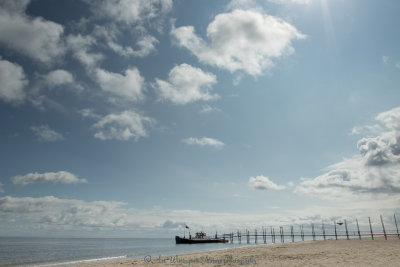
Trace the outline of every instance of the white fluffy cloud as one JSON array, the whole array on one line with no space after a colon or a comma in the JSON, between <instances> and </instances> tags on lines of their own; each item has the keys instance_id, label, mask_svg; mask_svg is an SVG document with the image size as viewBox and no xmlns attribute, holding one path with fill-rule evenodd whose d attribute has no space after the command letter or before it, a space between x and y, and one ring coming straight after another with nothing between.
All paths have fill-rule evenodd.
<instances>
[{"instance_id":1,"label":"white fluffy cloud","mask_svg":"<svg viewBox=\"0 0 400 267\"><path fill-rule=\"evenodd\" d=\"M80 62L90 71L92 71L104 57L101 53L92 52L93 47L98 43L94 37L85 35L78 34L76 35L71 35L67 36L66 41L68 49L72 52L73 56Z\"/></svg>"},{"instance_id":2,"label":"white fluffy cloud","mask_svg":"<svg viewBox=\"0 0 400 267\"><path fill-rule=\"evenodd\" d=\"M147 28L150 27L161 31L165 15L172 10L173 3L172 0L125 0L97 1L87 0L92 11L93 15L92 20L96 22L98 19L102 20L102 26L96 26L93 33L97 38L102 39L109 48L119 55L127 57L131 56L138 57L145 57L156 50L156 45L159 41L153 36L149 34ZM135 47L131 46L124 46L119 43L121 37L125 38L128 36L132 39L130 43L135 43ZM106 22L106 26L104 26L104 18Z\"/></svg>"},{"instance_id":3,"label":"white fluffy cloud","mask_svg":"<svg viewBox=\"0 0 400 267\"><path fill-rule=\"evenodd\" d=\"M208 43L196 34L193 26L185 26L172 29L171 33L179 46L186 48L192 52L202 62L222 68L226 69L232 72L240 70L254 76L259 75L273 66L275 59L293 53L294 49L291 44L293 39L301 39L306 38L295 27L279 18L251 10L240 10L236 9L230 13L224 13L217 15L213 21L208 25L207 30Z\"/></svg>"},{"instance_id":4,"label":"white fluffy cloud","mask_svg":"<svg viewBox=\"0 0 400 267\"><path fill-rule=\"evenodd\" d=\"M108 39L107 43L110 49L111 49L118 54L122 56L128 57L129 56L141 57L145 57L147 56L156 50L156 45L159 41L154 37L150 35L145 35L147 36L142 37L138 40L136 44L138 48L136 50L129 46L124 47L115 42L116 41L112 39Z\"/></svg>"},{"instance_id":5,"label":"white fluffy cloud","mask_svg":"<svg viewBox=\"0 0 400 267\"><path fill-rule=\"evenodd\" d=\"M137 140L142 137L146 137L148 134L146 129L146 125L150 125L154 123L154 119L142 115L134 111L130 110L127 110L123 112L118 114L110 114L100 118L98 122L93 125L98 131L94 136L99 139L104 140L115 140L126 141L132 139Z\"/></svg>"},{"instance_id":6,"label":"white fluffy cloud","mask_svg":"<svg viewBox=\"0 0 400 267\"><path fill-rule=\"evenodd\" d=\"M24 219L30 222L30 224L56 225L61 229L65 229L65 226L69 226L82 228L87 227L111 227L120 226L124 221L125 214L120 212L120 208L126 203L118 202L97 201L89 202L71 199L62 199L51 196L37 198L25 197L13 197L7 196L0 199L0 213L3 220L13 220Z\"/></svg>"},{"instance_id":7,"label":"white fluffy cloud","mask_svg":"<svg viewBox=\"0 0 400 267\"><path fill-rule=\"evenodd\" d=\"M285 211L262 213L249 213L245 214L229 213L207 212L195 210L172 210L160 208L155 208L143 210L129 208L124 202L102 201L88 201L72 199L64 199L51 196L34 198L30 197L16 197L6 196L0 198L0 222L12 222L12 228L3 223L3 232L14 232L16 227L23 225L25 229L40 231L47 231L51 229L55 234L57 230L64 232L70 230L81 232L85 236L89 236L91 231L101 229L101 235L110 231L114 231L132 234L158 237L163 236L170 236L175 233L177 229L183 230L183 222L193 229L203 229L207 232L218 230L219 234L233 230L256 229L267 225L278 226L286 226L300 224L309 225L310 222L332 222L341 218L347 218L350 225L351 219L358 217L360 224L367 223L366 215L375 214L387 215L385 221L393 216L393 208L398 207L398 199L395 201L386 199L377 206L375 200L371 201L349 205L345 203L340 203L332 207L314 205L300 210ZM375 216L372 220L379 220Z\"/></svg>"},{"instance_id":8,"label":"white fluffy cloud","mask_svg":"<svg viewBox=\"0 0 400 267\"><path fill-rule=\"evenodd\" d=\"M211 105L204 105L200 111L200 113L206 113L217 112L221 112L222 110L218 108L210 106Z\"/></svg>"},{"instance_id":9,"label":"white fluffy cloud","mask_svg":"<svg viewBox=\"0 0 400 267\"><path fill-rule=\"evenodd\" d=\"M225 144L219 140L212 138L204 137L200 138L188 137L190 138L183 139L182 142L188 145L189 145L208 146L216 148L221 148L225 146Z\"/></svg>"},{"instance_id":10,"label":"white fluffy cloud","mask_svg":"<svg viewBox=\"0 0 400 267\"><path fill-rule=\"evenodd\" d=\"M77 176L69 172L65 171L60 171L58 172L36 173L30 173L23 175L14 176L11 180L12 180L13 184L21 186L25 186L30 184L47 183L62 183L66 184L85 183L87 182L87 180L78 178Z\"/></svg>"},{"instance_id":11,"label":"white fluffy cloud","mask_svg":"<svg viewBox=\"0 0 400 267\"><path fill-rule=\"evenodd\" d=\"M144 91L144 78L140 74L137 68L130 68L132 69L127 69L123 76L122 74L109 72L102 69L96 69L96 78L98 83L103 90L108 93L119 98L121 100L126 100L135 102L144 99L143 89Z\"/></svg>"},{"instance_id":12,"label":"white fluffy cloud","mask_svg":"<svg viewBox=\"0 0 400 267\"><path fill-rule=\"evenodd\" d=\"M346 159L329 167L328 172L313 179L304 179L295 191L300 193L320 196L324 198L342 198L346 199L354 197L358 197L374 195L381 195L386 196L400 193L400 107L387 111L379 114L376 118L389 131L381 132L379 136L375 137L362 138L358 143L358 147L360 154L350 159Z\"/></svg>"},{"instance_id":13,"label":"white fluffy cloud","mask_svg":"<svg viewBox=\"0 0 400 267\"><path fill-rule=\"evenodd\" d=\"M357 126L353 127L350 133L350 135L361 135L359 134L373 135L375 136L380 134L383 130L382 126L378 124L373 124L375 125L371 125Z\"/></svg>"},{"instance_id":14,"label":"white fluffy cloud","mask_svg":"<svg viewBox=\"0 0 400 267\"><path fill-rule=\"evenodd\" d=\"M31 129L39 141L44 142L54 142L64 140L64 139L63 135L50 128L48 125L41 125L39 126L32 126Z\"/></svg>"},{"instance_id":15,"label":"white fluffy cloud","mask_svg":"<svg viewBox=\"0 0 400 267\"><path fill-rule=\"evenodd\" d=\"M44 79L47 85L51 88L65 84L69 84L74 82L74 79L71 73L65 70L59 69L58 69L48 73L48 74L44 76Z\"/></svg>"},{"instance_id":16,"label":"white fluffy cloud","mask_svg":"<svg viewBox=\"0 0 400 267\"><path fill-rule=\"evenodd\" d=\"M128 57L132 56L135 57L145 57L152 53L152 52L156 51L156 46L159 42L155 37L149 34L141 27L120 27L115 24L111 23L105 26L103 25L96 25L94 30L92 36L96 37L100 43L104 43L113 51L117 54L121 56ZM130 36L134 37L130 43L135 42L135 46L125 46L119 43L119 42L123 36L125 39L128 31Z\"/></svg>"},{"instance_id":17,"label":"white fluffy cloud","mask_svg":"<svg viewBox=\"0 0 400 267\"><path fill-rule=\"evenodd\" d=\"M175 230L184 224L178 222L185 222L193 228L203 228L213 230L217 229L222 231L236 229L245 225L256 225L266 221L267 217L271 218L271 214L265 215L251 214L251 216L241 216L237 214L227 213L204 212L193 210L180 210L154 209L144 210L130 209L126 207L126 203L121 202L99 201L94 201L90 202L81 200L71 199L63 199L52 196L41 197L37 198L27 197L14 197L8 196L0 198L0 221L12 221L14 225L24 221L26 226L34 228L40 224L40 229L56 229L64 231L69 229L78 230L86 230L101 229L106 231L116 229L119 231L128 229L130 234L138 229L137 234L142 235L145 233L151 236L158 229L160 234L165 235L165 231L169 228ZM89 233L85 232L86 237Z\"/></svg>"},{"instance_id":18,"label":"white fluffy cloud","mask_svg":"<svg viewBox=\"0 0 400 267\"><path fill-rule=\"evenodd\" d=\"M65 199L49 196L36 198L30 197L15 197L8 196L0 198L0 221L12 221L14 225L22 222L25 226L33 228L40 226L40 229L50 229L66 231L70 229L85 231L83 235L87 236L90 230L96 229L109 230L128 230L131 235L133 231L140 235L147 234L154 237L154 232L158 230L158 234L165 236L167 229L174 231L178 228L182 229L184 222L194 229L214 230L227 231L234 229L241 229L247 226L255 227L256 226L261 227L262 223L270 222L273 217L275 221L277 216L261 214L244 214L206 212L194 210L178 210L158 209L156 208L145 210L130 209L126 207L126 203L121 202L101 201L87 201L72 199Z\"/></svg>"},{"instance_id":19,"label":"white fluffy cloud","mask_svg":"<svg viewBox=\"0 0 400 267\"><path fill-rule=\"evenodd\" d=\"M26 92L24 90L28 83L28 81L25 76L23 68L17 64L10 62L6 60L0 60L0 79L1 83L0 88L0 98L7 102L15 103L19 103L23 102L26 96Z\"/></svg>"},{"instance_id":20,"label":"white fluffy cloud","mask_svg":"<svg viewBox=\"0 0 400 267\"><path fill-rule=\"evenodd\" d=\"M90 118L97 119L97 120L101 118L101 116L95 113L93 109L89 108L84 108L86 109L79 110L78 113L84 118Z\"/></svg>"},{"instance_id":21,"label":"white fluffy cloud","mask_svg":"<svg viewBox=\"0 0 400 267\"><path fill-rule=\"evenodd\" d=\"M104 0L100 1L86 0L90 5L92 9L94 14L99 17L104 17L119 22L125 23L130 25L140 23L140 24L150 20L158 17L171 11L173 4L172 0L113 0L109 1Z\"/></svg>"},{"instance_id":22,"label":"white fluffy cloud","mask_svg":"<svg viewBox=\"0 0 400 267\"><path fill-rule=\"evenodd\" d=\"M182 64L174 67L169 73L168 81L157 79L155 86L161 100L168 100L175 104L179 104L182 105L201 100L205 101L218 98L218 95L210 93L211 88L216 82L216 76L210 73L206 72L187 64Z\"/></svg>"},{"instance_id":23,"label":"white fluffy cloud","mask_svg":"<svg viewBox=\"0 0 400 267\"><path fill-rule=\"evenodd\" d=\"M28 17L24 12L29 1L16 1L14 4L13 1L2 1L0 4L0 43L1 43L10 49L15 50L32 58L41 62L48 63L52 62L56 58L62 55L65 51L63 43L61 39L64 29L60 24L45 20L39 17L35 18Z\"/></svg>"},{"instance_id":24,"label":"white fluffy cloud","mask_svg":"<svg viewBox=\"0 0 400 267\"><path fill-rule=\"evenodd\" d=\"M249 179L249 186L254 189L267 190L281 190L285 189L285 186L281 185L279 185L273 182L267 177L260 175L261 176L251 177Z\"/></svg>"},{"instance_id":25,"label":"white fluffy cloud","mask_svg":"<svg viewBox=\"0 0 400 267\"><path fill-rule=\"evenodd\" d=\"M11 13L23 13L30 2L32 0L2 0L0 4L1 7L5 10Z\"/></svg>"}]
</instances>

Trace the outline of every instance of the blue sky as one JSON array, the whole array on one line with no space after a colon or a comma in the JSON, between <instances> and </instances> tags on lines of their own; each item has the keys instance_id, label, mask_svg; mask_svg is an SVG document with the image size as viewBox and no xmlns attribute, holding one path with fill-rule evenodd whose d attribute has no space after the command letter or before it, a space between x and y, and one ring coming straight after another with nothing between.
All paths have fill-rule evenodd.
<instances>
[{"instance_id":1,"label":"blue sky","mask_svg":"<svg viewBox=\"0 0 400 267\"><path fill-rule=\"evenodd\" d=\"M72 1L0 1L0 235L81 236L119 236L126 237L171 236L181 231L184 223L198 229L226 231L276 224L303 223L313 220L329 222L339 218L381 215L390 216L398 210L400 186L400 49L400 37L398 33L400 4L396 1L265 0L201 1L146 0Z\"/></svg>"}]
</instances>

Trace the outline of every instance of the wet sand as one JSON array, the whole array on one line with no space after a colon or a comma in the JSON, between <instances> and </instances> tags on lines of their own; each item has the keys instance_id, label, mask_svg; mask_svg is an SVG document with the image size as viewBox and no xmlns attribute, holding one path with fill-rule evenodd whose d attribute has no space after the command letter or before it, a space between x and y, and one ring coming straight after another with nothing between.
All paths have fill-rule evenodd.
<instances>
[{"instance_id":1,"label":"wet sand","mask_svg":"<svg viewBox=\"0 0 400 267\"><path fill-rule=\"evenodd\" d=\"M151 255L144 258L129 261L95 264L89 266L93 267L108 266L112 267L119 266L229 266L336 266L340 265L347 266L400 266L400 240L396 237L389 237L388 240L381 238L373 240L369 238L344 240L310 241L269 245L262 245L239 248L187 254L169 257L156 255Z\"/></svg>"}]
</instances>

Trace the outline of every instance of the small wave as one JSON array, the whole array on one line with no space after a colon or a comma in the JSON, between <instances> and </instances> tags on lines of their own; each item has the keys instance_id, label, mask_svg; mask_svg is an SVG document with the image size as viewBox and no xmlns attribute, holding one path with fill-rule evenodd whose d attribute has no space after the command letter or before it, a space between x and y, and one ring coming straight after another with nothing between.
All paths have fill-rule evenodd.
<instances>
[{"instance_id":1,"label":"small wave","mask_svg":"<svg viewBox=\"0 0 400 267\"><path fill-rule=\"evenodd\" d=\"M91 259L81 260L71 261L67 262L51 263L46 264L32 265L32 267L44 267L61 266L80 265L93 263L100 262L110 262L128 258L128 256L117 256L113 257L108 257Z\"/></svg>"}]
</instances>

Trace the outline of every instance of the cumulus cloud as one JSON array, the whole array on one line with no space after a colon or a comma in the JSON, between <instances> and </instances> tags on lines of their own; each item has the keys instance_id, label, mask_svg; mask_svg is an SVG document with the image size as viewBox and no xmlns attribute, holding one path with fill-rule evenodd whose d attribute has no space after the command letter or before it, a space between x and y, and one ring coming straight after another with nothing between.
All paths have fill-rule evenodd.
<instances>
[{"instance_id":1,"label":"cumulus cloud","mask_svg":"<svg viewBox=\"0 0 400 267\"><path fill-rule=\"evenodd\" d=\"M212 138L204 137L200 138L188 137L190 138L183 139L182 142L188 145L207 146L213 147L216 148L221 148L225 146L225 144L219 140Z\"/></svg>"},{"instance_id":2,"label":"cumulus cloud","mask_svg":"<svg viewBox=\"0 0 400 267\"><path fill-rule=\"evenodd\" d=\"M70 84L74 82L74 79L71 73L65 70L59 69L49 72L47 75L44 76L45 83L51 88L55 88L54 87L66 84Z\"/></svg>"},{"instance_id":3,"label":"cumulus cloud","mask_svg":"<svg viewBox=\"0 0 400 267\"><path fill-rule=\"evenodd\" d=\"M156 50L156 49L155 45L159 42L155 37L148 35L139 39L136 44L138 48L139 49L135 50L131 47L127 46L128 47L124 47L120 45L113 40L108 40L108 45L113 51L122 56L129 57L127 56L145 57L152 53L152 52Z\"/></svg>"},{"instance_id":4,"label":"cumulus cloud","mask_svg":"<svg viewBox=\"0 0 400 267\"><path fill-rule=\"evenodd\" d=\"M28 5L31 1L29 0L2 0L0 4L1 7L8 12L13 13L23 13Z\"/></svg>"},{"instance_id":5,"label":"cumulus cloud","mask_svg":"<svg viewBox=\"0 0 400 267\"><path fill-rule=\"evenodd\" d=\"M142 29L131 29L128 27L132 34L129 34L136 36L135 41L135 47L128 46L124 46L119 43L118 42L123 35L126 39L126 34L124 34L123 28L117 26L112 24L105 26L96 26L92 36L94 36L103 43L105 43L112 51L121 56L128 57L132 56L135 57L145 57L152 53L152 52L156 51L156 46L159 42L156 38L148 33Z\"/></svg>"},{"instance_id":6,"label":"cumulus cloud","mask_svg":"<svg viewBox=\"0 0 400 267\"><path fill-rule=\"evenodd\" d=\"M1 1L0 6L0 43L11 49L21 53L41 62L48 63L52 62L56 58L64 54L65 50L62 40L62 37L64 29L60 24L45 20L39 17L35 18L31 18L24 13L29 1L6 1Z\"/></svg>"},{"instance_id":7,"label":"cumulus cloud","mask_svg":"<svg viewBox=\"0 0 400 267\"><path fill-rule=\"evenodd\" d=\"M237 9L229 13L224 13L217 15L207 28L208 43L196 34L193 26L185 26L172 29L171 34L174 38L178 46L186 48L194 54L201 62L216 66L234 72L240 70L254 76L260 75L267 70L274 66L274 60L286 55L293 53L292 40L306 38L295 27L279 18L251 10L241 10Z\"/></svg>"},{"instance_id":8,"label":"cumulus cloud","mask_svg":"<svg viewBox=\"0 0 400 267\"><path fill-rule=\"evenodd\" d=\"M20 186L25 186L30 184L49 183L61 183L65 184L86 183L87 181L88 180L78 178L77 176L69 172L65 171L60 171L58 172L36 173L30 173L23 175L14 176L11 180L12 180L13 184Z\"/></svg>"},{"instance_id":9,"label":"cumulus cloud","mask_svg":"<svg viewBox=\"0 0 400 267\"><path fill-rule=\"evenodd\" d=\"M36 136L39 141L44 142L54 142L62 140L64 140L64 139L63 135L50 128L48 125L41 125L39 126L32 126L31 129Z\"/></svg>"},{"instance_id":10,"label":"cumulus cloud","mask_svg":"<svg viewBox=\"0 0 400 267\"><path fill-rule=\"evenodd\" d=\"M79 110L78 113L84 118L100 119L101 117L101 116L95 113L93 109L89 108L84 108L86 109Z\"/></svg>"},{"instance_id":11,"label":"cumulus cloud","mask_svg":"<svg viewBox=\"0 0 400 267\"><path fill-rule=\"evenodd\" d=\"M154 52L159 41L153 36L148 33L148 27L155 28L160 32L164 24L163 22L166 14L172 10L173 3L172 0L154 0L150 1L144 0L125 0L97 1L87 0L93 14L92 21L96 22L100 19L101 25L96 25L93 35L100 40L104 40L104 42L111 50L120 55L126 57L134 56L135 57L144 57ZM136 47L130 46L122 46L119 42L123 37L125 41L127 37L131 39L129 43L134 43Z\"/></svg>"},{"instance_id":12,"label":"cumulus cloud","mask_svg":"<svg viewBox=\"0 0 400 267\"><path fill-rule=\"evenodd\" d=\"M360 154L333 165L327 168L328 172L313 179L304 179L296 189L295 191L300 193L320 196L326 198L346 198L367 196L374 195L382 195L386 196L400 193L400 106L389 111L383 112L376 116L376 120L381 123L387 130L382 132L377 137L368 137L360 139L357 144Z\"/></svg>"},{"instance_id":13,"label":"cumulus cloud","mask_svg":"<svg viewBox=\"0 0 400 267\"><path fill-rule=\"evenodd\" d=\"M130 68L132 69L127 69L123 76L122 74L109 72L102 69L96 69L96 79L102 90L114 96L119 98L119 100L126 100L134 102L144 99L144 92L143 94L144 86L144 79L137 68Z\"/></svg>"},{"instance_id":14,"label":"cumulus cloud","mask_svg":"<svg viewBox=\"0 0 400 267\"><path fill-rule=\"evenodd\" d=\"M71 54L89 70L87 71L92 71L104 57L101 53L95 52L92 51L97 42L95 38L91 36L78 34L76 35L69 35L66 37L66 41L68 49L73 53Z\"/></svg>"},{"instance_id":15,"label":"cumulus cloud","mask_svg":"<svg viewBox=\"0 0 400 267\"><path fill-rule=\"evenodd\" d=\"M100 1L94 0L85 0L90 5L93 12L97 17L104 17L115 21L120 22L131 25L140 23L141 24L145 22L158 17L171 11L173 4L172 0L154 0L150 1L146 0L110 0L112 1L104 0Z\"/></svg>"},{"instance_id":16,"label":"cumulus cloud","mask_svg":"<svg viewBox=\"0 0 400 267\"><path fill-rule=\"evenodd\" d=\"M383 130L382 126L378 124L376 124L372 125L358 126L353 127L350 133L350 135L359 135L363 134L370 135L379 135Z\"/></svg>"},{"instance_id":17,"label":"cumulus cloud","mask_svg":"<svg viewBox=\"0 0 400 267\"><path fill-rule=\"evenodd\" d=\"M185 223L183 222L174 222L170 220L166 220L163 224L163 228L174 229L178 229L184 227L185 227Z\"/></svg>"},{"instance_id":18,"label":"cumulus cloud","mask_svg":"<svg viewBox=\"0 0 400 267\"><path fill-rule=\"evenodd\" d=\"M168 79L167 81L156 79L155 87L161 100L168 100L175 104L179 104L182 105L201 100L206 101L218 98L218 95L209 92L214 84L216 83L216 76L211 73L205 72L200 69L187 64L183 64L174 67L169 73Z\"/></svg>"},{"instance_id":19,"label":"cumulus cloud","mask_svg":"<svg viewBox=\"0 0 400 267\"><path fill-rule=\"evenodd\" d=\"M285 186L281 185L279 185L273 182L267 177L260 175L261 176L251 177L249 179L249 186L254 189L265 190L281 190L285 189Z\"/></svg>"},{"instance_id":20,"label":"cumulus cloud","mask_svg":"<svg viewBox=\"0 0 400 267\"><path fill-rule=\"evenodd\" d=\"M216 229L223 231L230 231L247 225L253 227L260 224L277 217L271 214L252 214L242 215L231 213L206 212L194 210L187 210L149 209L145 210L131 209L127 208L125 203L121 202L101 201L87 201L72 199L63 199L52 196L40 197L36 198L30 197L15 197L7 196L0 198L0 221L13 221L14 225L21 222L27 227L32 227L34 230L35 225L40 225L40 229L55 229L64 231L69 229L78 230L84 230L101 229L106 231L116 229L119 231L128 229L131 234L135 229L139 229L138 234L145 233L151 235L158 229L160 235L165 235L165 231L173 231L183 225L183 221L189 224L192 229L201 229L213 231ZM84 232L86 236L89 232Z\"/></svg>"},{"instance_id":21,"label":"cumulus cloud","mask_svg":"<svg viewBox=\"0 0 400 267\"><path fill-rule=\"evenodd\" d=\"M267 218L271 218L271 214L265 215L253 214L246 216L238 216L238 214L228 213L205 212L193 210L156 210L152 209L146 210L128 209L124 202L94 201L90 202L81 200L71 199L63 199L52 196L41 197L37 198L29 197L14 197L8 196L0 198L0 221L13 221L14 226L20 222L24 223L25 227L34 227L39 224L41 229L56 229L65 231L69 229L80 230L89 230L96 229L111 230L115 229L122 230L129 230L130 233L136 229L140 229L139 234L146 233L150 235L159 228L161 234L165 235L165 231L174 230L182 224L182 220L186 222L195 229L209 229L228 230L237 229L238 226L260 224L260 222L265 222ZM85 236L89 233L85 231Z\"/></svg>"},{"instance_id":22,"label":"cumulus cloud","mask_svg":"<svg viewBox=\"0 0 400 267\"><path fill-rule=\"evenodd\" d=\"M115 140L126 141L132 139L136 141L140 138L148 136L146 125L151 125L154 123L154 119L142 115L134 111L130 110L126 110L121 113L117 114L110 114L100 118L98 122L93 125L98 131L94 136L99 139L104 140Z\"/></svg>"},{"instance_id":23,"label":"cumulus cloud","mask_svg":"<svg viewBox=\"0 0 400 267\"><path fill-rule=\"evenodd\" d=\"M28 84L28 80L26 79L25 74L23 68L19 65L0 58L0 79L1 83L0 90L0 98L4 101L17 104L23 102L26 97L26 93L24 89Z\"/></svg>"},{"instance_id":24,"label":"cumulus cloud","mask_svg":"<svg viewBox=\"0 0 400 267\"><path fill-rule=\"evenodd\" d=\"M32 224L58 225L62 229L66 229L62 226L82 227L114 227L122 225L126 215L120 211L121 207L126 203L118 202L114 202L98 201L88 202L80 200L68 199L62 199L51 196L37 198L27 197L13 197L7 196L0 198L0 213L3 220L12 220L24 219L28 221Z\"/></svg>"},{"instance_id":25,"label":"cumulus cloud","mask_svg":"<svg viewBox=\"0 0 400 267\"><path fill-rule=\"evenodd\" d=\"M214 107L213 107L209 105L204 105L200 111L200 113L206 113L217 112L221 112L221 109Z\"/></svg>"},{"instance_id":26,"label":"cumulus cloud","mask_svg":"<svg viewBox=\"0 0 400 267\"><path fill-rule=\"evenodd\" d=\"M51 229L55 234L57 230L64 232L69 230L80 231L85 236L90 235L90 231L101 229L102 234L112 231L127 231L131 234L143 235L156 237L170 235L177 230L181 222L185 222L193 229L203 229L208 233L216 230L220 233L236 230L253 229L268 225L286 226L300 224L309 224L310 222L333 221L339 218L353 218L358 217L360 225L367 214L381 214L393 217L393 209L398 207L398 199L383 199L378 205L375 200L356 202L351 205L347 203L337 203L333 206L313 205L300 210L282 211L276 212L272 210L267 213L254 213L240 214L236 213L208 212L193 210L175 210L155 208L141 210L127 207L126 203L109 201L86 201L74 199L63 199L52 196L40 197L16 197L6 196L0 198L0 222L13 222L3 224L3 231L15 231L16 226L22 226L26 229L38 231L42 230L47 231Z\"/></svg>"}]
</instances>

